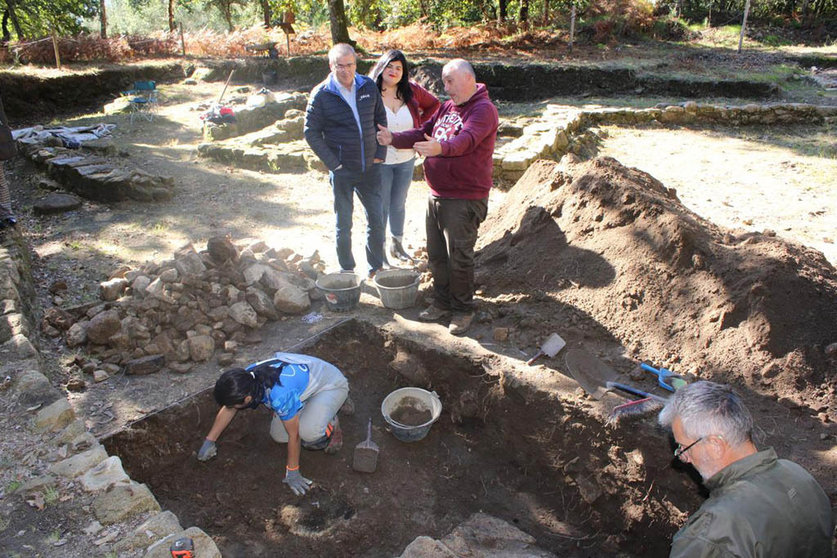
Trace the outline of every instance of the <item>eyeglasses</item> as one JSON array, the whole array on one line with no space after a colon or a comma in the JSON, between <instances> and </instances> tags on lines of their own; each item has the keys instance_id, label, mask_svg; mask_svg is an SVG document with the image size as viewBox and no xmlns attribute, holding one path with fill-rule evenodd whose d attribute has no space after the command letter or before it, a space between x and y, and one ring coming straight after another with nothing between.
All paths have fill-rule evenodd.
<instances>
[{"instance_id":1,"label":"eyeglasses","mask_svg":"<svg viewBox=\"0 0 837 558\"><path fill-rule=\"evenodd\" d=\"M335 67L340 70L348 70L355 67L357 63L351 63L349 64L335 64Z\"/></svg>"},{"instance_id":2,"label":"eyeglasses","mask_svg":"<svg viewBox=\"0 0 837 558\"><path fill-rule=\"evenodd\" d=\"M701 437L696 440L684 448L681 444L678 444L676 449L674 451L674 457L679 459L682 456L694 446L704 439L704 437Z\"/></svg>"}]
</instances>

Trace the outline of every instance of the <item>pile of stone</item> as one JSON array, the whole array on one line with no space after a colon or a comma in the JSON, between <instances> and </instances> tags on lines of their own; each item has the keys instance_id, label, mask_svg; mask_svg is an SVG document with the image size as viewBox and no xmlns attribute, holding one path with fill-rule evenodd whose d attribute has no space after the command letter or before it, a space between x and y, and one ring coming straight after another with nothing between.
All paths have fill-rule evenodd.
<instances>
[{"instance_id":1,"label":"pile of stone","mask_svg":"<svg viewBox=\"0 0 837 558\"><path fill-rule=\"evenodd\" d=\"M227 237L214 237L208 240L206 249L198 252L191 243L178 249L171 260L147 263L137 269L121 268L99 286L100 302L64 309L55 306L46 311L41 326L45 334L54 337L64 335L68 347L85 347L94 358L79 360L78 366L98 382L123 369L125 373L138 375L154 373L165 368L180 373L188 372L196 362L208 361L217 354L217 361L222 367L231 364L241 345L260 342L259 328L269 321L308 312L312 301L320 297L313 280L326 268L317 253L305 258L289 249L274 250L262 242L238 247Z\"/></svg>"}]
</instances>

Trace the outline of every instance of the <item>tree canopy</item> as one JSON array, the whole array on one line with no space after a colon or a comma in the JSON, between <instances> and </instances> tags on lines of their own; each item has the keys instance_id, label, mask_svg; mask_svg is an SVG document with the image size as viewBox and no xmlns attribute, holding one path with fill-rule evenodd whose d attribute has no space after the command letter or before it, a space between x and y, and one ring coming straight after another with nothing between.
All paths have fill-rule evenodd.
<instances>
[{"instance_id":1,"label":"tree canopy","mask_svg":"<svg viewBox=\"0 0 837 558\"><path fill-rule=\"evenodd\" d=\"M107 25L111 33L144 34L160 30L174 30L176 21L189 30L212 29L223 31L239 27L248 27L260 22L279 23L286 12L294 12L297 21L313 26L340 20L339 8L344 7L347 25L377 30L393 29L420 21L441 30L450 26L486 23L553 26L565 24L569 18L570 6L575 5L581 17L606 19L624 16L647 17L672 14L693 22L735 23L744 11L745 0L643 0L331 0L324 2L313 0L0 0L0 6L4 6L3 25L5 38L35 38L55 32L63 34L78 33L85 24L89 31L96 31L101 12L107 9ZM837 0L753 0L751 18L797 24L837 24Z\"/></svg>"}]
</instances>

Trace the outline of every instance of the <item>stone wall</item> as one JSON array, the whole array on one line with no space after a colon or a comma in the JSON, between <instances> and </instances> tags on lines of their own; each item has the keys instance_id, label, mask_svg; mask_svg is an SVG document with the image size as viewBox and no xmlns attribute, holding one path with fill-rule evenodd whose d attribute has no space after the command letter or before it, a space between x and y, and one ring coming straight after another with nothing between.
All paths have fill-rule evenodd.
<instances>
[{"instance_id":1,"label":"stone wall","mask_svg":"<svg viewBox=\"0 0 837 558\"><path fill-rule=\"evenodd\" d=\"M663 105L647 109L619 108L581 109L560 105L548 105L542 116L532 123L524 127L519 136L497 148L494 154L494 175L504 181L516 181L535 160L541 158L557 160L573 148L573 142L582 136L592 126L604 124L627 126L656 122L666 125L695 125L708 124L728 126L765 125L800 123L819 123L837 118L837 107L778 103L731 106L705 104L689 101L681 104Z\"/></svg>"},{"instance_id":2,"label":"stone wall","mask_svg":"<svg viewBox=\"0 0 837 558\"><path fill-rule=\"evenodd\" d=\"M3 488L1 532L22 532L33 535L43 528L26 522L32 508L42 514L46 508L54 508L63 519L58 538L31 536L25 539L29 554L48 556L65 555L88 556L170 556L169 546L177 537L192 537L199 556L220 557L220 553L211 538L195 526L184 531L174 513L162 510L147 486L132 481L124 471L119 456L109 456L104 448L88 431L64 395L42 372L33 314L34 292L27 246L17 228L0 231L0 297L2 301L0 320L0 401L5 411L0 418L0 445L4 459L0 474Z\"/></svg>"}]
</instances>

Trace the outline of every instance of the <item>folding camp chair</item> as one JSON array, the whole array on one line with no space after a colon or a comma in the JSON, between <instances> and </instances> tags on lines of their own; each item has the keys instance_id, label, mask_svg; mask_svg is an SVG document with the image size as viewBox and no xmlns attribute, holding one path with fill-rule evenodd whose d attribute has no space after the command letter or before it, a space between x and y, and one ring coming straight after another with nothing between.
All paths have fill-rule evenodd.
<instances>
[{"instance_id":1,"label":"folding camp chair","mask_svg":"<svg viewBox=\"0 0 837 558\"><path fill-rule=\"evenodd\" d=\"M142 116L149 121L153 121L153 112L158 102L156 83L153 81L136 81L132 90L125 92L129 96L130 112L130 121L132 125L135 116Z\"/></svg>"}]
</instances>

